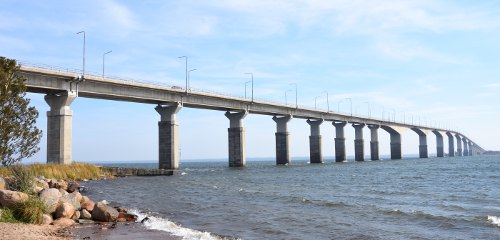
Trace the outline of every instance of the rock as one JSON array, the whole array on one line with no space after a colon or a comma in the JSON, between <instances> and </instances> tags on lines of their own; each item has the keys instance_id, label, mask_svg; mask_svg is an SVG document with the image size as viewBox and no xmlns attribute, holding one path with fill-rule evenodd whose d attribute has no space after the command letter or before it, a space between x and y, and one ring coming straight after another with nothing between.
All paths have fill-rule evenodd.
<instances>
[{"instance_id":1,"label":"rock","mask_svg":"<svg viewBox=\"0 0 500 240\"><path fill-rule=\"evenodd\" d=\"M66 226L71 226L75 224L75 221L71 220L73 219L65 218L61 218L54 220L52 223L52 225L59 226L68 227Z\"/></svg>"},{"instance_id":2,"label":"rock","mask_svg":"<svg viewBox=\"0 0 500 240\"><path fill-rule=\"evenodd\" d=\"M80 219L91 219L92 217L91 213L85 209L82 209L80 212Z\"/></svg>"},{"instance_id":3,"label":"rock","mask_svg":"<svg viewBox=\"0 0 500 240\"><path fill-rule=\"evenodd\" d=\"M138 216L133 214L123 213L124 212L119 212L118 219L123 218L121 219L125 219L125 221L131 222L135 222L137 220Z\"/></svg>"},{"instance_id":4,"label":"rock","mask_svg":"<svg viewBox=\"0 0 500 240\"><path fill-rule=\"evenodd\" d=\"M89 210L87 211L91 212L93 211L95 207L95 203L91 200L90 199L81 204L81 208L84 209Z\"/></svg>"},{"instance_id":5,"label":"rock","mask_svg":"<svg viewBox=\"0 0 500 240\"><path fill-rule=\"evenodd\" d=\"M75 211L74 207L71 204L67 203L63 203L59 205L56 210L54 216L56 219L63 218L70 218L74 215Z\"/></svg>"},{"instance_id":6,"label":"rock","mask_svg":"<svg viewBox=\"0 0 500 240\"><path fill-rule=\"evenodd\" d=\"M59 180L51 179L48 183L50 188L54 188L61 189L65 191L66 191L68 187L68 183L64 180Z\"/></svg>"},{"instance_id":7,"label":"rock","mask_svg":"<svg viewBox=\"0 0 500 240\"><path fill-rule=\"evenodd\" d=\"M6 182L4 178L0 177L0 190L7 190L8 188L7 182Z\"/></svg>"},{"instance_id":8,"label":"rock","mask_svg":"<svg viewBox=\"0 0 500 240\"><path fill-rule=\"evenodd\" d=\"M76 192L72 192L74 193L70 193L70 195L74 195L75 196L77 201L80 203L81 203L81 202L83 198L84 197L80 194L82 193Z\"/></svg>"},{"instance_id":9,"label":"rock","mask_svg":"<svg viewBox=\"0 0 500 240\"><path fill-rule=\"evenodd\" d=\"M36 183L35 181L36 186L41 187L44 189L48 189L49 188L49 184L44 180L39 178L36 178Z\"/></svg>"},{"instance_id":10,"label":"rock","mask_svg":"<svg viewBox=\"0 0 500 240\"><path fill-rule=\"evenodd\" d=\"M105 222L113 222L117 220L119 214L117 210L101 202L98 202L95 206L92 212L91 212L93 220Z\"/></svg>"},{"instance_id":11,"label":"rock","mask_svg":"<svg viewBox=\"0 0 500 240\"><path fill-rule=\"evenodd\" d=\"M5 190L0 190L0 206L8 208L13 206L14 205L25 201L28 200L28 195L24 193L15 191Z\"/></svg>"},{"instance_id":12,"label":"rock","mask_svg":"<svg viewBox=\"0 0 500 240\"><path fill-rule=\"evenodd\" d=\"M91 200L86 196L82 196L82 198L80 202L83 204L85 202Z\"/></svg>"},{"instance_id":13,"label":"rock","mask_svg":"<svg viewBox=\"0 0 500 240\"><path fill-rule=\"evenodd\" d=\"M79 185L78 182L74 181L72 181L68 183L67 192L70 193L74 192L79 189Z\"/></svg>"},{"instance_id":14,"label":"rock","mask_svg":"<svg viewBox=\"0 0 500 240\"><path fill-rule=\"evenodd\" d=\"M72 220L77 221L81 216L81 215L80 211L75 211L72 217L71 218Z\"/></svg>"},{"instance_id":15,"label":"rock","mask_svg":"<svg viewBox=\"0 0 500 240\"><path fill-rule=\"evenodd\" d=\"M70 194L64 195L58 200L61 202L68 203L72 205L75 210L79 210L81 207L80 201L81 199L81 194L77 192L75 192Z\"/></svg>"},{"instance_id":16,"label":"rock","mask_svg":"<svg viewBox=\"0 0 500 240\"><path fill-rule=\"evenodd\" d=\"M124 218L120 218L120 216L117 220L117 222L126 222L128 221Z\"/></svg>"},{"instance_id":17,"label":"rock","mask_svg":"<svg viewBox=\"0 0 500 240\"><path fill-rule=\"evenodd\" d=\"M58 189L52 188L48 188L50 189L46 189L41 192L40 193L40 198L45 204L47 208L48 213L52 214L53 213L55 212L59 202L59 200L62 196L62 195Z\"/></svg>"},{"instance_id":18,"label":"rock","mask_svg":"<svg viewBox=\"0 0 500 240\"><path fill-rule=\"evenodd\" d=\"M53 218L49 215L47 214L43 214L42 217L43 218L42 223L44 225L49 225L53 222Z\"/></svg>"},{"instance_id":19,"label":"rock","mask_svg":"<svg viewBox=\"0 0 500 240\"><path fill-rule=\"evenodd\" d=\"M117 210L119 212L127 213L128 211L128 209L123 207L118 207Z\"/></svg>"},{"instance_id":20,"label":"rock","mask_svg":"<svg viewBox=\"0 0 500 240\"><path fill-rule=\"evenodd\" d=\"M68 194L65 190L61 189L57 189L61 194L63 196Z\"/></svg>"}]
</instances>

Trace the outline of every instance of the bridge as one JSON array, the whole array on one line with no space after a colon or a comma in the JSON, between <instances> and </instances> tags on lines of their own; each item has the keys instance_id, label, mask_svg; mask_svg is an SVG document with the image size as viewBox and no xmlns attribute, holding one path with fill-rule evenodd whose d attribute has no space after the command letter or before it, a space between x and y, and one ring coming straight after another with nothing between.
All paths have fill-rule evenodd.
<instances>
[{"instance_id":1,"label":"bridge","mask_svg":"<svg viewBox=\"0 0 500 240\"><path fill-rule=\"evenodd\" d=\"M229 120L228 137L228 158L230 167L241 167L246 165L244 118L249 114L269 115L276 123L276 164L290 164L290 133L286 125L292 118L305 119L310 126L310 163L323 163L321 125L330 121L335 129L335 162L346 162L346 154L344 129L349 123L355 130L355 161L364 161L365 155L363 129L366 125L370 130L370 160L380 160L378 132L380 128L390 134L390 159L402 159L401 132L409 128L419 136L419 158L428 158L427 136L431 133L436 137L437 157L445 157L444 143L446 136L448 141L448 156L469 156L481 154L486 151L459 131L399 122L314 109L297 105L281 104L253 99L229 96L177 87L117 78L108 78L103 76L88 74L82 76L80 70L67 70L44 65L21 64L19 74L27 79L26 84L29 92L44 94L50 109L47 113L47 163L67 164L72 162L72 111L69 106L78 97L123 101L152 104L160 116L158 124L159 164L159 169L177 169L179 165L178 126L176 115L183 107L223 111Z\"/></svg>"}]
</instances>

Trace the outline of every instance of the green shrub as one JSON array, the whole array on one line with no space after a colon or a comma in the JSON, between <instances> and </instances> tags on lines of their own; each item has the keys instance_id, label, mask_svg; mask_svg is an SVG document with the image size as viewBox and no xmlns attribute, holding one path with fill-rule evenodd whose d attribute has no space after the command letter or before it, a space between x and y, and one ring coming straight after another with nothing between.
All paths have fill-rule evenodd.
<instances>
[{"instance_id":1,"label":"green shrub","mask_svg":"<svg viewBox=\"0 0 500 240\"><path fill-rule=\"evenodd\" d=\"M42 200L38 197L30 196L28 200L17 205L13 207L13 216L17 219L21 221L26 223L37 224L41 224L43 221L43 215L46 211L46 207Z\"/></svg>"},{"instance_id":2,"label":"green shrub","mask_svg":"<svg viewBox=\"0 0 500 240\"><path fill-rule=\"evenodd\" d=\"M0 222L13 223L19 223L21 222L14 217L14 212L12 209L8 209L6 208L4 209L0 209Z\"/></svg>"},{"instance_id":3,"label":"green shrub","mask_svg":"<svg viewBox=\"0 0 500 240\"><path fill-rule=\"evenodd\" d=\"M29 195L33 194L34 186L34 175L32 170L25 166L21 165L16 165L11 167L12 174L14 178L13 182L8 185L11 189L11 190L23 192Z\"/></svg>"}]
</instances>

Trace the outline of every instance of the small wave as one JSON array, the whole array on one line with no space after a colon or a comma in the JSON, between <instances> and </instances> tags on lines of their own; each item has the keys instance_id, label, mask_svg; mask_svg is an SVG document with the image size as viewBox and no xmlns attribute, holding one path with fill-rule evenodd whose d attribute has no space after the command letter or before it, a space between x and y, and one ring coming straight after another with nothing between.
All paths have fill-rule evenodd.
<instances>
[{"instance_id":1,"label":"small wave","mask_svg":"<svg viewBox=\"0 0 500 240\"><path fill-rule=\"evenodd\" d=\"M147 217L149 221L144 221L144 225L149 229L164 231L170 233L175 236L182 237L183 240L222 240L224 239L207 232L198 231L193 229L186 228L166 219L149 215L141 212L136 209L131 209L129 212L138 216L138 220L139 222Z\"/></svg>"},{"instance_id":2,"label":"small wave","mask_svg":"<svg viewBox=\"0 0 500 240\"><path fill-rule=\"evenodd\" d=\"M500 227L500 218L495 216L488 216L488 221L493 224L499 227Z\"/></svg>"}]
</instances>

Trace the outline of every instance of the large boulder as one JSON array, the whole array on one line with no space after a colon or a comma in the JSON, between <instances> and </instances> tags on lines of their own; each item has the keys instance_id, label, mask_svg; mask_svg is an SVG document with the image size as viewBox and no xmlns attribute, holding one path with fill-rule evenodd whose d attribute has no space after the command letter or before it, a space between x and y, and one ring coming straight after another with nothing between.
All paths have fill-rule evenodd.
<instances>
[{"instance_id":1,"label":"large boulder","mask_svg":"<svg viewBox=\"0 0 500 240\"><path fill-rule=\"evenodd\" d=\"M61 226L66 227L71 226L75 224L75 221L71 220L73 219L65 218L60 218L58 219L53 221L52 224L56 226Z\"/></svg>"},{"instance_id":2,"label":"large boulder","mask_svg":"<svg viewBox=\"0 0 500 240\"><path fill-rule=\"evenodd\" d=\"M77 191L79 187L79 183L75 181L70 181L68 184L67 192L71 193Z\"/></svg>"},{"instance_id":3,"label":"large boulder","mask_svg":"<svg viewBox=\"0 0 500 240\"><path fill-rule=\"evenodd\" d=\"M66 191L68 187L68 183L64 180L59 180L51 179L48 183L50 188L54 188L61 189L65 191Z\"/></svg>"},{"instance_id":4,"label":"large boulder","mask_svg":"<svg viewBox=\"0 0 500 240\"><path fill-rule=\"evenodd\" d=\"M70 194L64 195L60 198L59 199L60 202L67 203L71 204L75 210L79 210L81 207L80 201L81 199L81 194L77 192L75 192Z\"/></svg>"},{"instance_id":5,"label":"large boulder","mask_svg":"<svg viewBox=\"0 0 500 240\"><path fill-rule=\"evenodd\" d=\"M27 200L28 200L28 195L24 193L15 191L5 190L0 190L0 206L8 208L13 206L19 203L21 203Z\"/></svg>"},{"instance_id":6,"label":"large boulder","mask_svg":"<svg viewBox=\"0 0 500 240\"><path fill-rule=\"evenodd\" d=\"M55 212L59 202L59 200L62 196L62 195L58 189L53 188L49 188L42 191L41 191L39 196L40 198L45 204L47 208L47 212L51 214Z\"/></svg>"},{"instance_id":7,"label":"large boulder","mask_svg":"<svg viewBox=\"0 0 500 240\"><path fill-rule=\"evenodd\" d=\"M40 187L44 189L48 189L49 187L49 185L44 179L38 178L37 177L35 183L37 187Z\"/></svg>"},{"instance_id":8,"label":"large boulder","mask_svg":"<svg viewBox=\"0 0 500 240\"><path fill-rule=\"evenodd\" d=\"M91 213L92 215L92 219L97 221L106 222L113 222L117 220L119 214L117 210L116 209L105 204L101 202L98 202Z\"/></svg>"},{"instance_id":9,"label":"large boulder","mask_svg":"<svg viewBox=\"0 0 500 240\"><path fill-rule=\"evenodd\" d=\"M75 211L74 207L71 204L67 203L61 203L56 209L54 216L56 219L63 218L70 218L74 215Z\"/></svg>"},{"instance_id":10,"label":"large boulder","mask_svg":"<svg viewBox=\"0 0 500 240\"><path fill-rule=\"evenodd\" d=\"M8 188L7 182L6 182L4 178L0 177L0 190L7 190Z\"/></svg>"}]
</instances>

